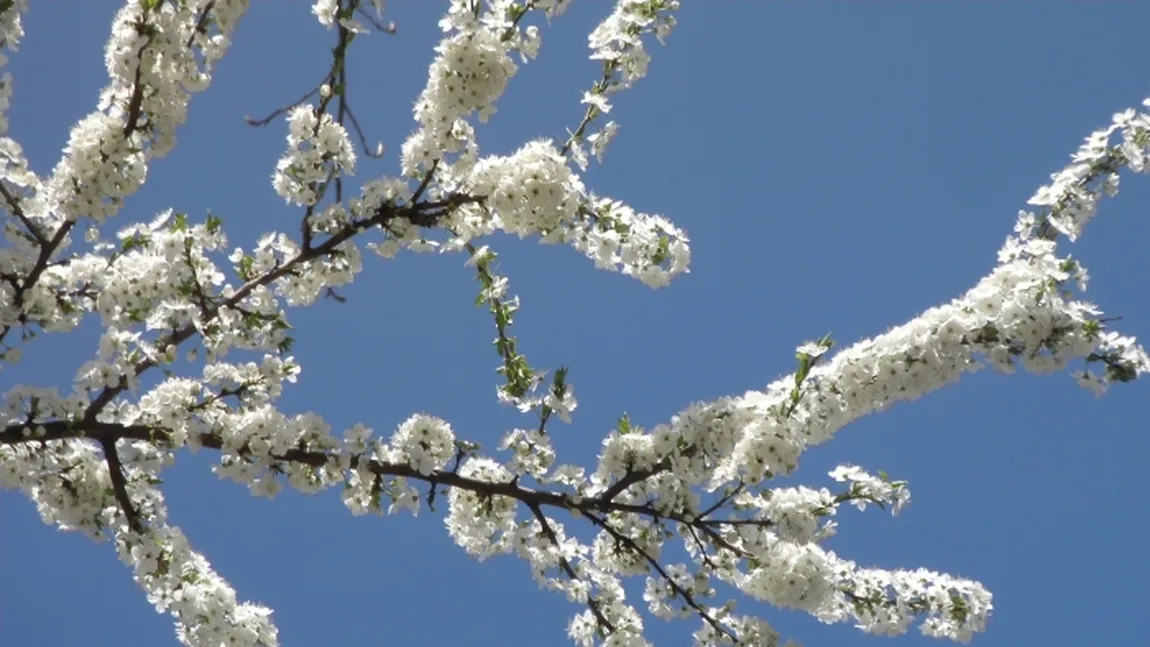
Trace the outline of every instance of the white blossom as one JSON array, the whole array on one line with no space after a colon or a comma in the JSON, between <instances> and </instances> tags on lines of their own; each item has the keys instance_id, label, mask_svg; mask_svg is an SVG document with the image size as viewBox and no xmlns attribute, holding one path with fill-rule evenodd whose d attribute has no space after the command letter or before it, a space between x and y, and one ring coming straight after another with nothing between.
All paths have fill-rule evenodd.
<instances>
[{"instance_id":1,"label":"white blossom","mask_svg":"<svg viewBox=\"0 0 1150 647\"><path fill-rule=\"evenodd\" d=\"M642 608L657 618L696 617L696 644L779 645L779 633L761 618L735 614L731 592L880 635L901 634L917 621L923 634L964 642L987 627L993 597L980 583L940 572L863 567L825 547L839 528L839 507L903 509L911 497L908 483L849 464L831 471L829 487L781 486L774 479L794 473L804 452L865 415L921 397L980 369L1053 373L1081 361L1071 376L1096 395L1150 371L1150 357L1135 338L1109 328L1100 308L1078 298L1090 275L1077 258L1059 254L1058 237L1079 238L1103 198L1116 194L1120 169L1150 170L1150 115L1130 108L1087 138L1068 164L1030 198L990 271L963 294L881 334L832 353L829 337L797 347L798 370L758 390L691 404L647 430L624 417L604 436L594 465L562 464L552 416L570 424L578 402L562 368L549 388L507 333L521 304L510 277L495 272L491 233L569 244L603 268L660 288L690 269L690 239L672 222L595 193L584 184L589 150L600 162L619 125L592 123L651 69L646 38L665 39L675 24L676 0L620 0L589 36L592 59L602 66L602 77L581 95L586 116L563 143L534 137L504 155L480 153L479 135L520 66L534 60L543 43L535 17L558 18L568 0L451 2L439 25L444 32L413 110L416 127L400 147L398 176L378 176L344 192L358 164L337 72L284 114L287 147L271 174L274 192L305 216L244 246L230 246L220 216L197 217L173 209L115 228L108 222L146 182L154 160L172 151L192 94L206 89L248 5L246 0L130 1L114 17L103 59L109 78L92 111L74 123L56 167L43 178L32 171L4 116L13 98L12 74L0 70L0 175L6 244L0 252L0 366L9 374L38 338L92 325L94 346L64 387L7 383L0 400L0 486L26 494L46 524L112 544L155 609L173 616L176 638L190 647L279 644L271 610L240 596L169 519L160 476L184 450L219 455L213 472L269 499L288 489L310 494L336 487L351 515L419 513L446 498L445 530L458 547L480 560L504 553L525 560L536 583L579 605L566 631L578 645L647 645L643 614L627 597L628 578L643 577ZM506 431L490 455L468 437L467 422L413 413L384 440L362 421L336 435L323 415L280 405L303 371L293 354L288 311L333 296L363 271L363 245L386 260L407 252L466 252L480 302L494 314L502 384L496 397L530 419ZM369 29L336 0L316 0L310 11L346 45ZM13 51L23 36L24 0L0 3L0 46Z\"/></svg>"}]
</instances>

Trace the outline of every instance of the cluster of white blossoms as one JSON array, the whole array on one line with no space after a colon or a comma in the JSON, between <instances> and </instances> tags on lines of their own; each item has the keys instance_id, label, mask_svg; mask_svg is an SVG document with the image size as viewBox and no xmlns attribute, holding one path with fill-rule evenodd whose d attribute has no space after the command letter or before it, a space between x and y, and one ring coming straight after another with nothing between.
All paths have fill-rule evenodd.
<instances>
[{"instance_id":1,"label":"cluster of white blossoms","mask_svg":"<svg viewBox=\"0 0 1150 647\"><path fill-rule=\"evenodd\" d=\"M47 261L58 259L72 243L70 233L83 216L98 224L119 211L124 199L143 184L149 159L165 154L175 143L175 128L185 120L189 92L203 89L209 81L211 66L225 52L231 30L248 2L229 0L219 2L156 3L128 3L115 17L105 59L111 82L101 93L100 109L81 119L73 129L61 160L48 178L40 179L30 172L19 145L6 136L0 143L5 158L0 179L8 189L5 198L11 217L4 229L9 246L0 250L0 266L7 275L33 277L16 288L7 282L0 289L0 325L6 329L21 320L55 330L76 311L75 296L55 283ZM4 45L13 47L22 34L19 15L26 7L25 1L8 3L0 16ZM11 81L4 81L5 97L11 91ZM41 257L40 250L51 249L52 257ZM202 23L209 7L211 23Z\"/></svg>"},{"instance_id":2,"label":"cluster of white blossoms","mask_svg":"<svg viewBox=\"0 0 1150 647\"><path fill-rule=\"evenodd\" d=\"M10 100L13 90L11 72L3 71L0 75L0 178L23 188L36 179L34 174L29 173L20 145L12 139L3 135L8 131L7 111L10 106ZM0 14L0 43L14 52L24 34L19 14L26 8L26 0L15 1L12 8ZM6 67L9 59L0 48L0 68Z\"/></svg>"},{"instance_id":3,"label":"cluster of white blossoms","mask_svg":"<svg viewBox=\"0 0 1150 647\"><path fill-rule=\"evenodd\" d=\"M619 75L618 84L620 88L630 88L638 80L646 76L650 60L641 37L644 32L653 32L660 43L664 42L677 22L673 14L679 7L679 0L623 0L618 2L612 14L597 26L588 37L592 52L591 59L611 62L617 67Z\"/></svg>"},{"instance_id":4,"label":"cluster of white blossoms","mask_svg":"<svg viewBox=\"0 0 1150 647\"><path fill-rule=\"evenodd\" d=\"M473 137L472 130L460 123L475 112L483 123L496 111L495 102L503 93L518 68L510 53L516 48L518 29L505 21L507 8L515 3L500 2L488 12L476 12L470 2L453 1L440 24L446 34L435 50L437 54L429 69L428 83L415 104L415 117L420 126L403 144L401 157L404 176L418 177L440 162L445 153L456 152ZM537 50L537 43L520 51ZM537 42L537 30L532 32Z\"/></svg>"},{"instance_id":5,"label":"cluster of white blossoms","mask_svg":"<svg viewBox=\"0 0 1150 647\"><path fill-rule=\"evenodd\" d=\"M552 445L549 435L537 429L528 430L522 429L516 429L506 434L500 446L500 450L509 450L514 454L507 462L506 467L515 475L529 475L537 480L543 481L548 471L554 463L556 454Z\"/></svg>"},{"instance_id":6,"label":"cluster of white blossoms","mask_svg":"<svg viewBox=\"0 0 1150 647\"><path fill-rule=\"evenodd\" d=\"M312 205L317 201L316 187L326 179L336 173L351 175L355 172L356 155L346 130L328 112L317 114L312 106L305 105L294 108L288 116L289 132L288 138L289 150L278 162L273 177L273 187L286 202L300 206Z\"/></svg>"},{"instance_id":7,"label":"cluster of white blossoms","mask_svg":"<svg viewBox=\"0 0 1150 647\"><path fill-rule=\"evenodd\" d=\"M194 0L178 3L128 2L115 17L105 59L110 81L101 94L98 110L75 125L59 165L43 180L31 173L17 143L6 137L0 147L6 157L0 182L4 186L6 247L0 250L0 272L19 281L5 281L0 293L0 337L12 344L9 333L15 325L35 326L46 332L73 329L83 313L100 311L108 328L101 340L100 361L80 369L74 395L60 396L55 389L14 389L5 394L4 425L18 424L24 438L46 438L51 431L38 421L94 419L92 424L107 424L120 416L111 409L92 411L90 397L79 388L107 384L118 370L129 384L147 347L127 326L165 316L161 306L189 300L163 281L172 272L194 271L203 242L186 265L185 251L145 226L131 234L149 249L122 248L112 252L96 244L91 254L63 255L72 244L70 233L78 224L97 225L118 212L125 198L142 186L149 161L168 152L175 144L175 128L185 120L189 93L207 87L212 66L225 53L234 26L248 5L244 0ZM169 525L156 474L172 457L147 442L122 442L116 455L117 473L109 471L107 451L91 441L71 440L38 444L4 445L0 452L0 485L22 489L35 501L45 522L81 531L97 539L113 536L120 555L157 609L174 615L178 637L188 645L275 645L276 631L267 608L238 602L234 590L189 546L179 529ZM19 17L27 2L5 2L0 24L4 45L11 49L22 34ZM120 506L121 496L134 502L131 518ZM3 356L5 362L19 361L12 347ZM5 98L12 87L5 78Z\"/></svg>"},{"instance_id":8,"label":"cluster of white blossoms","mask_svg":"<svg viewBox=\"0 0 1150 647\"><path fill-rule=\"evenodd\" d=\"M597 268L614 270L636 278L652 287L664 287L676 276L689 270L690 251L686 234L663 217L639 213L616 199L601 198L586 190L580 178L568 165L566 159L548 139L528 143L510 156L490 156L479 159L460 182L460 189L472 195L485 196L483 202L460 207L449 222L462 243L497 230L523 237L540 234L543 243L569 243L595 262Z\"/></svg>"},{"instance_id":9,"label":"cluster of white blossoms","mask_svg":"<svg viewBox=\"0 0 1150 647\"><path fill-rule=\"evenodd\" d=\"M568 0L454 0L440 24L444 34L413 112L417 127L401 147L399 176L370 179L345 203L327 188L355 172L356 152L343 121L346 99L336 71L317 90L322 100L287 110L287 149L272 175L276 194L305 211L299 235L269 232L250 249L231 248L217 216L197 224L173 210L104 239L100 228L144 182L150 161L172 149L191 93L205 88L247 3L239 0L130 0L116 16L105 55L110 81L95 112L79 121L52 175L38 179L13 138L0 136L0 192L6 242L0 257L0 366L18 363L22 345L95 319L103 327L94 355L75 372L70 389L17 385L0 398L0 487L20 490L35 502L44 522L112 541L156 609L174 615L178 639L191 647L278 645L270 609L238 601L236 593L169 521L159 477L181 450L219 452L215 473L270 498L286 487L311 494L340 486L343 504L355 515L419 512L447 487L446 531L459 546L479 559L511 553L526 561L537 583L582 606L567 628L576 644L644 645L644 613L626 595L628 578L643 577L643 605L654 618L697 618L696 644L777 646L780 635L763 619L734 613L736 593L885 636L903 633L917 620L925 634L964 641L985 628L993 603L979 583L932 571L865 568L825 548L842 505L900 510L910 499L908 484L849 465L829 473L840 489L774 486L773 479L796 471L801 453L862 416L934 391L983 366L1047 373L1084 361L1074 378L1096 393L1150 371L1150 359L1134 339L1107 329L1098 308L1075 297L1089 276L1078 260L1058 255L1057 237L1077 238L1104 196L1117 192L1119 170L1148 171L1150 116L1130 109L1093 135L1021 214L995 269L964 295L831 356L829 338L799 346L797 371L757 391L695 404L647 431L622 418L590 468L559 462L547 425L553 417L569 423L577 404L563 368L543 393L543 372L531 368L507 331L520 304L493 268L494 251L472 243L498 231L572 246L603 267L660 287L689 268L689 238L671 222L590 191L577 173L588 165L585 143L599 159L619 126L612 121L590 132L597 117L612 110L609 99L648 73L647 36L662 40L675 24L676 0L621 0L590 36L591 58L603 64L602 77L582 96L587 112L563 145L535 138L508 155L481 156L474 123L490 116L516 71L541 48L539 28L526 20L561 15ZM320 414L285 414L276 402L302 371L292 355L286 308L311 305L363 271L358 236L383 234L366 245L385 259L404 251L466 252L497 327L501 400L539 419L505 433L497 457L484 455L445 421L428 413L408 416L386 442L361 423L337 436ZM311 11L340 38L332 69L340 69L366 9L357 0L317 0ZM0 41L12 50L21 36L22 0L0 3ZM0 135L13 84L6 73L0 77ZM568 532L557 513L569 513L592 532ZM72 235L84 231L85 251L74 249Z\"/></svg>"},{"instance_id":10,"label":"cluster of white blossoms","mask_svg":"<svg viewBox=\"0 0 1150 647\"><path fill-rule=\"evenodd\" d=\"M450 535L460 547L480 560L511 549L517 524L518 502L514 499L504 496L483 494L455 487L448 495L449 509L445 522ZM511 481L511 472L496 460L485 457L470 458L461 466L459 473L462 477L486 483L507 483Z\"/></svg>"},{"instance_id":11,"label":"cluster of white blossoms","mask_svg":"<svg viewBox=\"0 0 1150 647\"><path fill-rule=\"evenodd\" d=\"M530 142L508 157L491 156L481 159L474 167L465 186L472 194L487 196L483 206L493 214L489 226L523 238L538 233L546 236L568 225L577 217L585 190L581 181L549 140Z\"/></svg>"},{"instance_id":12,"label":"cluster of white blossoms","mask_svg":"<svg viewBox=\"0 0 1150 647\"><path fill-rule=\"evenodd\" d=\"M429 415L415 415L399 426L392 439L393 451L389 457L392 462L401 462L409 465L419 473L426 476L444 468L455 454L455 435L449 424L443 420Z\"/></svg>"},{"instance_id":13,"label":"cluster of white blossoms","mask_svg":"<svg viewBox=\"0 0 1150 647\"><path fill-rule=\"evenodd\" d=\"M588 106L583 123L570 138L566 147L577 164L584 169L589 165L588 156L582 145L583 140L590 144L591 152L601 164L607 146L619 131L619 125L612 120L604 124L595 132L587 134L587 128L600 115L609 113L611 109L610 96L634 86L637 81L646 76L651 58L644 45L643 35L653 33L660 43L664 42L677 22L673 14L679 7L679 0L626 0L617 3L613 12L593 30L589 37L589 45L592 51L590 59L602 61L603 67L602 77L584 94L582 102Z\"/></svg>"},{"instance_id":14,"label":"cluster of white blossoms","mask_svg":"<svg viewBox=\"0 0 1150 647\"><path fill-rule=\"evenodd\" d=\"M465 120L476 112L481 122L495 112L495 103L518 68L510 55L517 50L527 60L538 52L539 40L537 29L520 30L511 16L520 16L527 10L512 2L496 2L490 11L477 14L468 2L454 2L441 25L447 33L430 68L428 83L416 104L415 115L420 127L403 143L403 174L413 178L429 172L433 164L444 180L432 189L431 196L457 190L482 199L457 209L445 220L455 239L444 247L402 224L377 251L389 256L398 248L458 250L473 238L500 230L521 237L539 235L545 243L568 242L594 260L600 269L615 269L657 288L668 284L675 275L686 272L690 261L687 235L662 217L638 213L620 202L591 195L564 159L570 152L578 163L582 154L577 137L558 150L550 140L531 141L511 155L479 157L473 129ZM592 58L606 61L604 81L597 85L595 105L606 112L606 94L629 87L647 71L641 35L653 31L661 40L675 23L671 13L679 3L658 0L620 2L611 16L598 26L592 38ZM563 12L567 2L531 2L528 6L551 17ZM590 137L595 153L600 156L616 124ZM446 154L463 152L453 164L445 159Z\"/></svg>"}]
</instances>

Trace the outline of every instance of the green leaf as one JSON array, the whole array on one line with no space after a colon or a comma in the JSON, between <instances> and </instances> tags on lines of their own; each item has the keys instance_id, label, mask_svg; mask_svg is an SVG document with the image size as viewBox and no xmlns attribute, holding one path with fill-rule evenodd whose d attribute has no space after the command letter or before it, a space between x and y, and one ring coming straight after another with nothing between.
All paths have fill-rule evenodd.
<instances>
[{"instance_id":1,"label":"green leaf","mask_svg":"<svg viewBox=\"0 0 1150 647\"><path fill-rule=\"evenodd\" d=\"M121 251L126 252L138 247L144 246L148 239L138 234L132 236L123 240Z\"/></svg>"},{"instance_id":2,"label":"green leaf","mask_svg":"<svg viewBox=\"0 0 1150 647\"><path fill-rule=\"evenodd\" d=\"M652 260L655 264L662 264L667 258L669 254L669 249L670 239L666 235L661 235L658 240L658 247L656 253L653 255Z\"/></svg>"},{"instance_id":3,"label":"green leaf","mask_svg":"<svg viewBox=\"0 0 1150 647\"><path fill-rule=\"evenodd\" d=\"M252 269L254 265L254 258L246 255L242 257L237 265L237 272L242 279L249 280L252 276Z\"/></svg>"},{"instance_id":4,"label":"green leaf","mask_svg":"<svg viewBox=\"0 0 1150 647\"><path fill-rule=\"evenodd\" d=\"M171 226L171 231L178 232L186 231L188 229L187 214L178 212L175 215L175 220Z\"/></svg>"}]
</instances>

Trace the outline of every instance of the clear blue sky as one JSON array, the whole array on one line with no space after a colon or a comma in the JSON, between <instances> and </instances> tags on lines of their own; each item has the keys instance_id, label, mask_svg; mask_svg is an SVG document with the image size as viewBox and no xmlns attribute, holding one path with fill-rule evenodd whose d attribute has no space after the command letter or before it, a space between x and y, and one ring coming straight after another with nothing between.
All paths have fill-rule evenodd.
<instances>
[{"instance_id":1,"label":"clear blue sky","mask_svg":"<svg viewBox=\"0 0 1150 647\"><path fill-rule=\"evenodd\" d=\"M569 366L580 402L573 424L554 427L560 451L587 462L622 411L644 426L662 422L690 402L760 387L792 369L794 346L829 331L843 344L880 332L964 291L990 270L1020 207L1092 130L1148 95L1147 3L787 3L685 2L667 48L654 47L651 75L614 103L622 131L587 184L682 225L693 239L693 271L661 292L601 271L573 250L502 238L492 241L523 305L516 329L523 352L539 367ZM986 647L1141 644L1150 632L1145 464L1150 385L1120 385L1099 401L1066 377L981 374L925 399L860 421L806 455L794 482L827 485L826 471L844 461L910 480L914 500L900 517L844 509L833 549L864 564L932 568L982 580L996 595L991 626L974 644ZM274 607L283 645L564 645L566 621L581 609L534 585L524 564L511 556L478 564L450 542L440 515L352 518L336 493L259 500L208 473L213 455L185 456L165 477L173 518L242 596ZM492 320L472 304L477 287L461 256L406 255L391 263L372 258L343 305L328 301L292 314L303 375L281 402L287 411L316 410L339 430L359 420L386 434L414 411L448 418L460 434L492 448L518 417L496 404ZM195 98L176 152L151 166L149 182L114 222L123 226L171 206L201 218L208 209L223 217L233 245L251 246L264 230L296 231L299 217L272 192L269 176L284 147L285 125L250 129L241 117L264 114L310 89L326 70L334 37L315 22L305 1L253 2L209 91ZM29 501L5 491L0 498L0 643L10 647L176 645L170 620L154 612L111 547L43 526ZM102 50L116 2L33 3L20 52L13 57L12 131L40 173L50 171L74 121L92 109L105 79ZM414 125L409 109L424 83L444 2L389 2L398 35L373 35L353 45L350 95L366 130L390 149L383 161L361 160L357 179L397 173L398 146ZM583 115L578 99L599 71L586 57L586 34L611 8L605 0L582 0L544 32L541 57L521 70L480 139L483 152L510 152L530 138L562 136ZM1073 250L1095 277L1089 297L1121 320L1118 330L1150 339L1146 254L1150 178L1130 176ZM0 382L63 383L93 351L91 329L75 336L41 338ZM739 608L759 611L784 633L809 646L925 645L917 632L892 642L747 601ZM686 645L698 622L649 621L658 645Z\"/></svg>"}]
</instances>

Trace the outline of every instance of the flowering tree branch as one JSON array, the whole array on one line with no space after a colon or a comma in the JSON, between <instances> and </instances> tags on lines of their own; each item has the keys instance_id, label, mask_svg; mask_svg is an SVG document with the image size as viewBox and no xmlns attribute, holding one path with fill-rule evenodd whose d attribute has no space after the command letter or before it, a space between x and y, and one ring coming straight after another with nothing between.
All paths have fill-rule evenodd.
<instances>
[{"instance_id":1,"label":"flowering tree branch","mask_svg":"<svg viewBox=\"0 0 1150 647\"><path fill-rule=\"evenodd\" d=\"M617 502L607 493L588 499L572 497L560 492L533 489L513 482L501 483L465 477L452 470L434 470L424 474L408 464L387 462L371 458L370 454L351 455L344 461L339 453L293 449L282 452L267 454L267 459L280 470L286 472L292 464L314 468L322 468L347 462L349 470L362 468L379 477L401 477L469 491L485 496L504 496L520 501L529 507L542 506L559 508L583 514L615 512L644 515L654 519L680 522L705 532L709 527L717 525L738 525L746 520L708 520L705 515L692 519L674 512L661 510L650 504L641 505ZM102 449L113 455L116 443L123 441L139 441L163 446L172 444L172 432L144 425L127 425L114 423L53 421L31 428L24 426L11 426L0 431L0 445L41 444L72 439L90 439L98 442ZM188 441L189 445L205 449L226 450L224 440L216 435L205 433ZM247 457L253 457L250 447L240 447L237 454ZM125 504L126 494L117 493L118 502L125 508L133 507ZM109 456L108 463L120 469L119 459ZM770 521L755 521L755 525L769 525Z\"/></svg>"},{"instance_id":2,"label":"flowering tree branch","mask_svg":"<svg viewBox=\"0 0 1150 647\"><path fill-rule=\"evenodd\" d=\"M370 179L353 198L344 187L358 160L348 127L371 156L348 97L347 62L360 35L383 30L381 2L318 0L311 8L320 25L337 33L328 72L317 87L253 125L287 122L287 146L273 173L272 189L300 212L297 231L266 234L252 249L228 248L222 219L210 214L200 224L173 210L102 239L107 222L143 183L150 164L170 151L192 94L208 86L247 0L130 0L117 14L106 52L110 77L98 110L79 121L53 174L36 177L13 138L0 137L0 190L9 246L0 249L0 370L11 371L36 335L63 333L97 317L103 331L95 356L77 368L69 395L54 387L14 386L0 400L0 486L20 490L35 502L45 522L112 542L158 610L174 616L177 639L190 646L279 644L270 609L243 601L169 520L158 474L185 450L218 452L217 473L269 498L288 486L309 494L340 486L343 504L355 515L434 509L437 493L446 490L446 526L455 543L478 559L511 552L527 562L536 581L584 607L567 627L576 644L644 645L644 615L625 595L628 578L643 577L647 616L697 618L697 645L777 645L780 637L763 618L734 614L735 596L745 596L880 634L901 634L917 619L926 634L964 641L984 628L994 605L981 584L943 573L864 568L824 547L841 505L901 509L910 499L907 483L845 465L830 473L838 488L782 487L774 479L797 470L799 455L865 415L937 390L982 367L1050 373L1081 361L1076 380L1098 394L1150 371L1143 347L1107 328L1116 319L1077 297L1088 281L1084 267L1056 249L1060 237L1075 241L1105 195L1117 193L1119 171L1145 172L1150 146L1150 115L1129 109L1087 139L1070 164L1035 194L999 253L997 267L964 294L884 333L830 354L829 335L798 346L795 372L757 391L694 404L649 430L622 416L591 469L557 462L548 424L571 421L577 405L567 367L549 373L531 366L511 330L520 305L484 239L495 231L574 246L595 264L660 288L688 270L689 238L671 222L594 193L580 179L592 153L600 162L619 125L595 121L648 72L648 40L663 41L675 25L676 0L620 0L588 39L602 75L583 96L584 116L560 147L550 140L529 141L509 156L480 156L474 120L485 121L519 68L536 56L542 40L536 18L561 16L567 0L453 0L441 23L445 33L413 111L417 127L399 149L400 175ZM406 251L466 254L495 327L500 401L531 417L529 424L505 432L497 454L487 455L440 417L412 414L385 440L360 423L337 436L320 414L284 414L275 402L301 370L291 355L289 312L356 280L365 248L386 260ZM11 49L19 41L26 0L0 1L0 43ZM567 520L588 523L589 541L567 531ZM181 375L175 362L180 353L203 368ZM232 349L254 353L258 361L226 362ZM677 539L687 561L673 564L667 550ZM161 366L165 374L146 388L141 376ZM5 339L19 326L21 341Z\"/></svg>"}]
</instances>

